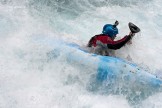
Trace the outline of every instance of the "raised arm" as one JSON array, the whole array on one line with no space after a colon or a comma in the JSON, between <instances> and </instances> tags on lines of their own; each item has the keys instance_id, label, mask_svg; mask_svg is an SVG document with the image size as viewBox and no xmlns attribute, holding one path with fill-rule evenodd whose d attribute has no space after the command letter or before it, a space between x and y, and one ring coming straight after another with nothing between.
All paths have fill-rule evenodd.
<instances>
[{"instance_id":1,"label":"raised arm","mask_svg":"<svg viewBox=\"0 0 162 108\"><path fill-rule=\"evenodd\" d=\"M107 44L107 47L110 49L114 49L115 50L119 49L124 46L127 42L131 40L131 39L134 35L135 34L131 33L130 34L126 36L121 39L116 41L112 41L111 43Z\"/></svg>"}]
</instances>

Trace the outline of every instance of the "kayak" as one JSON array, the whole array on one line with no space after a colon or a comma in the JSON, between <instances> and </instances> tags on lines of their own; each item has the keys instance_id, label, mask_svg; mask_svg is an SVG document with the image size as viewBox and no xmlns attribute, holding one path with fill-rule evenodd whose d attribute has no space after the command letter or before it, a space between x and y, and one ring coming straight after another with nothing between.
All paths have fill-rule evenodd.
<instances>
[{"instance_id":1,"label":"kayak","mask_svg":"<svg viewBox=\"0 0 162 108\"><path fill-rule=\"evenodd\" d=\"M67 46L73 49L73 52L67 55L68 60L78 63L82 66L84 65L88 67L93 68L96 70L96 76L89 80L88 90L95 92L97 92L107 94L119 94L124 95L133 103L138 101L142 99L145 99L151 95L162 91L162 79L155 75L154 75L147 71L141 68L137 65L129 62L120 58L113 57L107 56L103 56L89 53L89 52L81 48L79 45L75 44L68 44Z\"/></svg>"},{"instance_id":2,"label":"kayak","mask_svg":"<svg viewBox=\"0 0 162 108\"><path fill-rule=\"evenodd\" d=\"M154 94L162 91L162 79L155 75L154 75L147 71L141 68L137 65L135 63L131 63L126 60L120 58L107 56L103 56L90 53L89 51L85 49L74 43L69 43L64 41L58 40L54 40L46 38L42 38L42 40L39 36L39 40L37 37L36 40L38 42L47 45L53 48L53 51L51 51L49 59L55 59L60 56L63 55L64 59L65 57L65 62L72 65L80 70L84 70L86 69L92 71L92 73L89 78L87 82L86 89L91 92L99 93L104 94L112 94L117 95L115 94L123 95L132 103L136 103L141 101L139 100L145 99L150 96ZM89 73L87 73L88 77ZM51 56L52 53L52 58Z\"/></svg>"}]
</instances>

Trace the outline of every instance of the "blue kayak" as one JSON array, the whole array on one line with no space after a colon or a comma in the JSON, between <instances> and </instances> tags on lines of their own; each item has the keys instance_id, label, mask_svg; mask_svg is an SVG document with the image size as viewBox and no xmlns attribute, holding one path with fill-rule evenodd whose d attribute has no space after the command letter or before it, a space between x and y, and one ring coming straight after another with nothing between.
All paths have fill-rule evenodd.
<instances>
[{"instance_id":1,"label":"blue kayak","mask_svg":"<svg viewBox=\"0 0 162 108\"><path fill-rule=\"evenodd\" d=\"M154 94L162 91L162 79L158 78L157 76L152 74L147 71L140 68L139 67L139 66L135 64L119 58L106 56L102 56L90 53L86 50L82 49L79 45L70 43L71 44L64 42L60 41L56 41L49 39L41 39L41 40L37 38L36 40L40 40L38 41L45 44L48 44L48 46L52 46L54 49L51 54L54 55L51 57L58 57L60 54L64 56L67 62L73 66L74 65L82 70L87 69L88 69L94 72L93 73L87 83L87 90L92 92L104 94L112 94L117 95L115 94L123 95L132 103L136 103L136 102L146 98Z\"/></svg>"},{"instance_id":2,"label":"blue kayak","mask_svg":"<svg viewBox=\"0 0 162 108\"><path fill-rule=\"evenodd\" d=\"M125 95L127 99L128 98L131 103L134 103L141 100L146 98L158 92L162 92L162 79L161 79L145 70L144 70L137 65L135 64L119 58L107 56L102 56L90 53L85 50L81 49L78 44L68 44L67 46L74 50L73 51L73 52L67 55L68 60L72 61L76 63L79 63L81 67L86 66L91 68L95 68L93 69L96 70L96 75L92 77L87 87L89 91L98 92L104 94L118 94Z\"/></svg>"}]
</instances>

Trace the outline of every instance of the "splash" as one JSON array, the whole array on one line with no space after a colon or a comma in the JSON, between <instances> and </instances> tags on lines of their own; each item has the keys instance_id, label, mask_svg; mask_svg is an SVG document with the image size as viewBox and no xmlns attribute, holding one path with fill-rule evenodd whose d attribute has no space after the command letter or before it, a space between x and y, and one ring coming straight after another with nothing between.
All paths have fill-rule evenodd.
<instances>
[{"instance_id":1,"label":"splash","mask_svg":"<svg viewBox=\"0 0 162 108\"><path fill-rule=\"evenodd\" d=\"M162 62L160 59L162 56L161 43L159 42L162 38L161 34L162 24L161 17L162 19L162 8L160 0L124 0L126 1L118 0L81 0L83 1L75 0L27 0L23 1L19 0L1 0L0 3L0 68L0 107L11 108L9 107L22 108L33 108L38 107L47 108L51 107L56 108L105 108L109 106L111 108L129 108L136 107L129 104L128 100L122 95L111 95L97 94L87 91L86 87L90 77L94 75L97 72L88 67L83 69L74 63L69 63L65 57L61 50L55 49L59 44L53 42L58 40L62 40L70 43L73 42L78 44L81 46L85 46L90 38L95 35L101 33L103 25L107 23L112 23L116 20L120 21L119 28L119 34L118 39L129 33L128 21L135 23L141 28L142 32L133 39L133 44L124 47L116 52L117 57L125 59L129 58L133 62L147 69L154 70L150 72L156 72L156 70L161 73L161 66ZM161 108L161 93L158 93L141 102L141 103L136 106L139 108ZM46 39L51 40L47 45Z\"/></svg>"}]
</instances>

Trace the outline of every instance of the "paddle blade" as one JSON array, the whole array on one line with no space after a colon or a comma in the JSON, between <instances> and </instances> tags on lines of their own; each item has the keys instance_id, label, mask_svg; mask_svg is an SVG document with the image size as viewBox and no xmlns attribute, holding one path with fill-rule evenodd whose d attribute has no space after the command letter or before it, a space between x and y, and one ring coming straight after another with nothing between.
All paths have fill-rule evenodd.
<instances>
[{"instance_id":1,"label":"paddle blade","mask_svg":"<svg viewBox=\"0 0 162 108\"><path fill-rule=\"evenodd\" d=\"M132 33L136 33L140 32L140 28L138 27L134 24L130 22L129 21L128 25L130 29L130 30Z\"/></svg>"}]
</instances>

